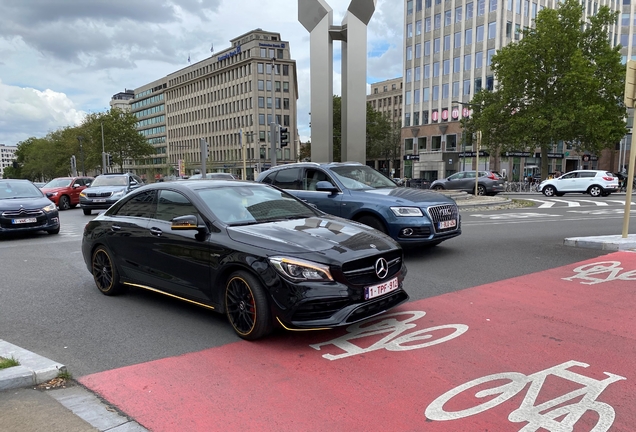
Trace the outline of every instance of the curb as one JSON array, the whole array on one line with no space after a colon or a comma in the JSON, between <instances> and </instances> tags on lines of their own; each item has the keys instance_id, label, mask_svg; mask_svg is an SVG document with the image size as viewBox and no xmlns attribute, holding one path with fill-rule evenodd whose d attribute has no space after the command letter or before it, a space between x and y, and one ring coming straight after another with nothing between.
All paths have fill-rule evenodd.
<instances>
[{"instance_id":1,"label":"curb","mask_svg":"<svg viewBox=\"0 0 636 432\"><path fill-rule=\"evenodd\" d=\"M636 235L630 235L626 238L624 238L620 235L612 235L608 236L599 236L581 237L565 238L563 244L568 246L593 249L611 251L636 251Z\"/></svg>"},{"instance_id":2,"label":"curb","mask_svg":"<svg viewBox=\"0 0 636 432\"><path fill-rule=\"evenodd\" d=\"M60 372L66 372L66 367L63 365L26 350L0 339L0 356L6 358L15 358L21 365L0 370L0 391L9 389L25 387L33 385L37 385L57 377Z\"/></svg>"}]
</instances>

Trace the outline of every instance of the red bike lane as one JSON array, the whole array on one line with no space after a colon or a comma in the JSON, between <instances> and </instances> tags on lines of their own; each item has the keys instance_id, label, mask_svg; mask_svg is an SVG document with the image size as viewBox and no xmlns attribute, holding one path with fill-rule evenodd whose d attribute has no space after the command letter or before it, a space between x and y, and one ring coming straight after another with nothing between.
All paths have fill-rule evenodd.
<instances>
[{"instance_id":1,"label":"red bike lane","mask_svg":"<svg viewBox=\"0 0 636 432\"><path fill-rule=\"evenodd\" d=\"M636 420L636 253L618 252L575 264L409 303L371 321L332 331L300 333L280 333L259 342L242 341L197 352L81 377L79 381L152 431L388 431L634 431Z\"/></svg>"}]
</instances>

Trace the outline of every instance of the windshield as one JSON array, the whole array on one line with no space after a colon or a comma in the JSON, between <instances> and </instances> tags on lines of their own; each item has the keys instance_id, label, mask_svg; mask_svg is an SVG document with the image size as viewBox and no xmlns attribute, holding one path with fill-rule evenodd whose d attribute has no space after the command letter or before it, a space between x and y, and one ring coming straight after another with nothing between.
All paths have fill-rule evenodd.
<instances>
[{"instance_id":1,"label":"windshield","mask_svg":"<svg viewBox=\"0 0 636 432\"><path fill-rule=\"evenodd\" d=\"M46 188L70 187L72 179L68 178L57 178L50 181L43 186L41 187Z\"/></svg>"},{"instance_id":2,"label":"windshield","mask_svg":"<svg viewBox=\"0 0 636 432\"><path fill-rule=\"evenodd\" d=\"M127 176L99 176L91 183L90 187L107 186L128 186Z\"/></svg>"},{"instance_id":3,"label":"windshield","mask_svg":"<svg viewBox=\"0 0 636 432\"><path fill-rule=\"evenodd\" d=\"M317 216L318 212L311 209L290 195L274 188L248 184L239 186L228 186L206 189L198 189L197 192L204 202L221 222L231 225L241 225L268 222L289 219L307 218Z\"/></svg>"},{"instance_id":4,"label":"windshield","mask_svg":"<svg viewBox=\"0 0 636 432\"><path fill-rule=\"evenodd\" d=\"M393 181L371 167L358 165L352 166L339 166L331 168L331 170L346 188L355 190L372 189L397 188L397 185Z\"/></svg>"},{"instance_id":5,"label":"windshield","mask_svg":"<svg viewBox=\"0 0 636 432\"><path fill-rule=\"evenodd\" d=\"M0 199L36 198L44 197L42 193L33 183L26 181L4 181L0 183Z\"/></svg>"}]
</instances>

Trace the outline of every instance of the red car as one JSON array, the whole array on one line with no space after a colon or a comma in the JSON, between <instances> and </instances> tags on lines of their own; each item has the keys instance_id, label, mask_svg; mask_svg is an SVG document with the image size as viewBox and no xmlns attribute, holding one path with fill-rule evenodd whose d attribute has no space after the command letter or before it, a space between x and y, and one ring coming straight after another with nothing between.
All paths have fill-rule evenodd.
<instances>
[{"instance_id":1,"label":"red car","mask_svg":"<svg viewBox=\"0 0 636 432\"><path fill-rule=\"evenodd\" d=\"M42 192L59 207L59 210L65 210L76 207L79 203L79 198L80 192L90 185L94 178L91 177L59 177L50 181L41 187Z\"/></svg>"}]
</instances>

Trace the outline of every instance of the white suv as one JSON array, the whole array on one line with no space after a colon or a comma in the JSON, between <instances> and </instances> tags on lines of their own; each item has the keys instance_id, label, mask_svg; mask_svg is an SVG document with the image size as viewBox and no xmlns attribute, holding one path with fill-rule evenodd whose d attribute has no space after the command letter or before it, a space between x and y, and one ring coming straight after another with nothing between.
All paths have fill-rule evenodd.
<instances>
[{"instance_id":1,"label":"white suv","mask_svg":"<svg viewBox=\"0 0 636 432\"><path fill-rule=\"evenodd\" d=\"M602 196L606 196L613 192L619 191L619 181L611 172L600 170L575 170L567 173L557 178L546 180L540 183L538 190L548 197L555 196L562 196L566 193L587 193L594 197Z\"/></svg>"}]
</instances>

